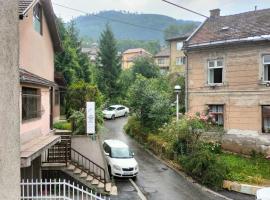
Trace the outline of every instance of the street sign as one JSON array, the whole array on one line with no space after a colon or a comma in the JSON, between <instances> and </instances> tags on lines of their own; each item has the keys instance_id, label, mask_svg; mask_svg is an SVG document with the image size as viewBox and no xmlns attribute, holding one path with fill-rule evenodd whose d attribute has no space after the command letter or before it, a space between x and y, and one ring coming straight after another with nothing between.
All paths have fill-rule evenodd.
<instances>
[{"instance_id":1,"label":"street sign","mask_svg":"<svg viewBox=\"0 0 270 200\"><path fill-rule=\"evenodd\" d=\"M86 118L87 130L87 134L95 134L95 102L87 102L86 107Z\"/></svg>"}]
</instances>

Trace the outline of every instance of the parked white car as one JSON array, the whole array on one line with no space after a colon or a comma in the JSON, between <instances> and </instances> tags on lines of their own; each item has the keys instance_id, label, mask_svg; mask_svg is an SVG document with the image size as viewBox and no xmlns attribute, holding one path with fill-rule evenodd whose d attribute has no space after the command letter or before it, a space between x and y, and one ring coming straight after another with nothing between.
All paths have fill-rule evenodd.
<instances>
[{"instance_id":1,"label":"parked white car","mask_svg":"<svg viewBox=\"0 0 270 200\"><path fill-rule=\"evenodd\" d=\"M105 140L103 143L103 149L106 159L108 166L108 168L110 175L118 177L131 177L135 178L138 174L139 170L138 164L134 157L134 154L126 144L121 141L117 140Z\"/></svg>"},{"instance_id":2,"label":"parked white car","mask_svg":"<svg viewBox=\"0 0 270 200\"><path fill-rule=\"evenodd\" d=\"M269 188L264 188L257 190L256 195L256 200L270 200L270 188L268 187Z\"/></svg>"},{"instance_id":3,"label":"parked white car","mask_svg":"<svg viewBox=\"0 0 270 200\"><path fill-rule=\"evenodd\" d=\"M104 110L103 111L104 118L109 119L116 119L114 118L119 117L128 116L129 112L129 108L126 107L122 105L113 105L109 107Z\"/></svg>"}]
</instances>

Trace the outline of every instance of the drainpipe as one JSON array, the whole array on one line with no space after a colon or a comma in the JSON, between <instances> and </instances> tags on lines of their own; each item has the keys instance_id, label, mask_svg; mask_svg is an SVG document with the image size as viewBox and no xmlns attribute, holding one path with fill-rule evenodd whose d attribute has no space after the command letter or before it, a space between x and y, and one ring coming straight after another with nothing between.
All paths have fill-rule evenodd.
<instances>
[{"instance_id":1,"label":"drainpipe","mask_svg":"<svg viewBox=\"0 0 270 200\"><path fill-rule=\"evenodd\" d=\"M189 109L188 108L189 104L188 103L188 62L189 64L188 59L187 51L184 51L184 53L186 57L186 62L185 77L185 112L187 113Z\"/></svg>"}]
</instances>

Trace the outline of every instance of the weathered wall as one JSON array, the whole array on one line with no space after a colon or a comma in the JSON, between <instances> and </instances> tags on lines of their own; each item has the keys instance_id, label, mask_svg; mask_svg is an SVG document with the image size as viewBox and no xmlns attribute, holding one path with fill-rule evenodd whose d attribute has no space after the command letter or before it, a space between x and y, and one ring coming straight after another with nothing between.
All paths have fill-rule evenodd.
<instances>
[{"instance_id":1,"label":"weathered wall","mask_svg":"<svg viewBox=\"0 0 270 200\"><path fill-rule=\"evenodd\" d=\"M270 88L261 83L262 67L262 54L270 54L270 49L269 45L257 44L258 45L242 46L236 46L229 48L201 50L202 51L190 52L188 54L188 105L188 111L193 113L196 112L202 112L206 110L208 104L224 104L225 111L224 118L225 123L224 126L226 130L230 130L234 129L239 130L253 131L253 133L261 132L262 126L261 105L270 105ZM223 85L212 88L207 84L207 59L224 58L224 83Z\"/></svg>"},{"instance_id":2,"label":"weathered wall","mask_svg":"<svg viewBox=\"0 0 270 200\"><path fill-rule=\"evenodd\" d=\"M18 35L18 2L14 1L0 0L0 67L0 132L0 200L18 200L20 196L20 176L19 131L19 85L18 62L18 42L19 44Z\"/></svg>"},{"instance_id":3,"label":"weathered wall","mask_svg":"<svg viewBox=\"0 0 270 200\"><path fill-rule=\"evenodd\" d=\"M20 67L30 72L40 76L50 81L54 81L54 52L53 45L49 30L47 24L45 16L43 11L42 20L42 35L35 31L33 25L33 10L32 8L27 12L27 16L22 21L21 19L19 23L20 43L20 56L19 67Z\"/></svg>"},{"instance_id":4,"label":"weathered wall","mask_svg":"<svg viewBox=\"0 0 270 200\"><path fill-rule=\"evenodd\" d=\"M171 41L170 46L170 54L171 52L170 61L170 69L169 69L171 73L177 72L180 73L184 73L185 71L185 65L176 65L176 59L177 57L181 57L185 56L183 51L178 51L177 48L177 42L181 42L181 40L179 41Z\"/></svg>"}]
</instances>

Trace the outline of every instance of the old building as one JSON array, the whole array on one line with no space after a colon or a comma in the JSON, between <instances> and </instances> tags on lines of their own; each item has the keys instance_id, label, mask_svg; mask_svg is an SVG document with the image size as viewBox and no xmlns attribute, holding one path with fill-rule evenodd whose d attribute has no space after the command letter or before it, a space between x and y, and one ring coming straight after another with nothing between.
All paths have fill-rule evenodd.
<instances>
[{"instance_id":1,"label":"old building","mask_svg":"<svg viewBox=\"0 0 270 200\"><path fill-rule=\"evenodd\" d=\"M92 63L95 63L97 59L99 50L98 45L97 43L93 43L90 47L86 47L82 48L82 53L86 53L89 59Z\"/></svg>"},{"instance_id":2,"label":"old building","mask_svg":"<svg viewBox=\"0 0 270 200\"><path fill-rule=\"evenodd\" d=\"M54 53L61 50L61 42L59 36L52 5L50 0L19 0L19 46L19 61L20 83L20 131L21 153L21 179L41 178L41 156L43 152L56 143L60 141L60 137L53 134L53 121L59 119L59 87L54 81L55 77L54 60Z\"/></svg>"},{"instance_id":3,"label":"old building","mask_svg":"<svg viewBox=\"0 0 270 200\"><path fill-rule=\"evenodd\" d=\"M128 69L132 67L134 63L135 60L140 57L152 57L152 54L145 50L146 49L141 48L137 48L135 49L129 49L123 52L122 57L122 69Z\"/></svg>"},{"instance_id":4,"label":"old building","mask_svg":"<svg viewBox=\"0 0 270 200\"><path fill-rule=\"evenodd\" d=\"M186 57L183 50L184 41L189 37L187 36L177 36L179 37L175 37L167 39L168 43L169 41L170 55L170 63L169 72L172 73L177 73L181 75L184 75L185 71L186 61Z\"/></svg>"},{"instance_id":5,"label":"old building","mask_svg":"<svg viewBox=\"0 0 270 200\"><path fill-rule=\"evenodd\" d=\"M270 90L269 86L270 80L270 9L252 11L228 16L220 16L220 9L211 10L211 14L209 18L188 38L186 43L187 67L186 71L187 75L187 108L188 112L209 112L214 115L217 123L222 126L229 133L235 132L245 134L249 133L258 134L270 132Z\"/></svg>"},{"instance_id":6,"label":"old building","mask_svg":"<svg viewBox=\"0 0 270 200\"><path fill-rule=\"evenodd\" d=\"M166 48L164 49L163 49L154 56L155 62L159 67L160 68L160 72L163 74L167 74L169 72L170 62L170 49Z\"/></svg>"}]
</instances>

